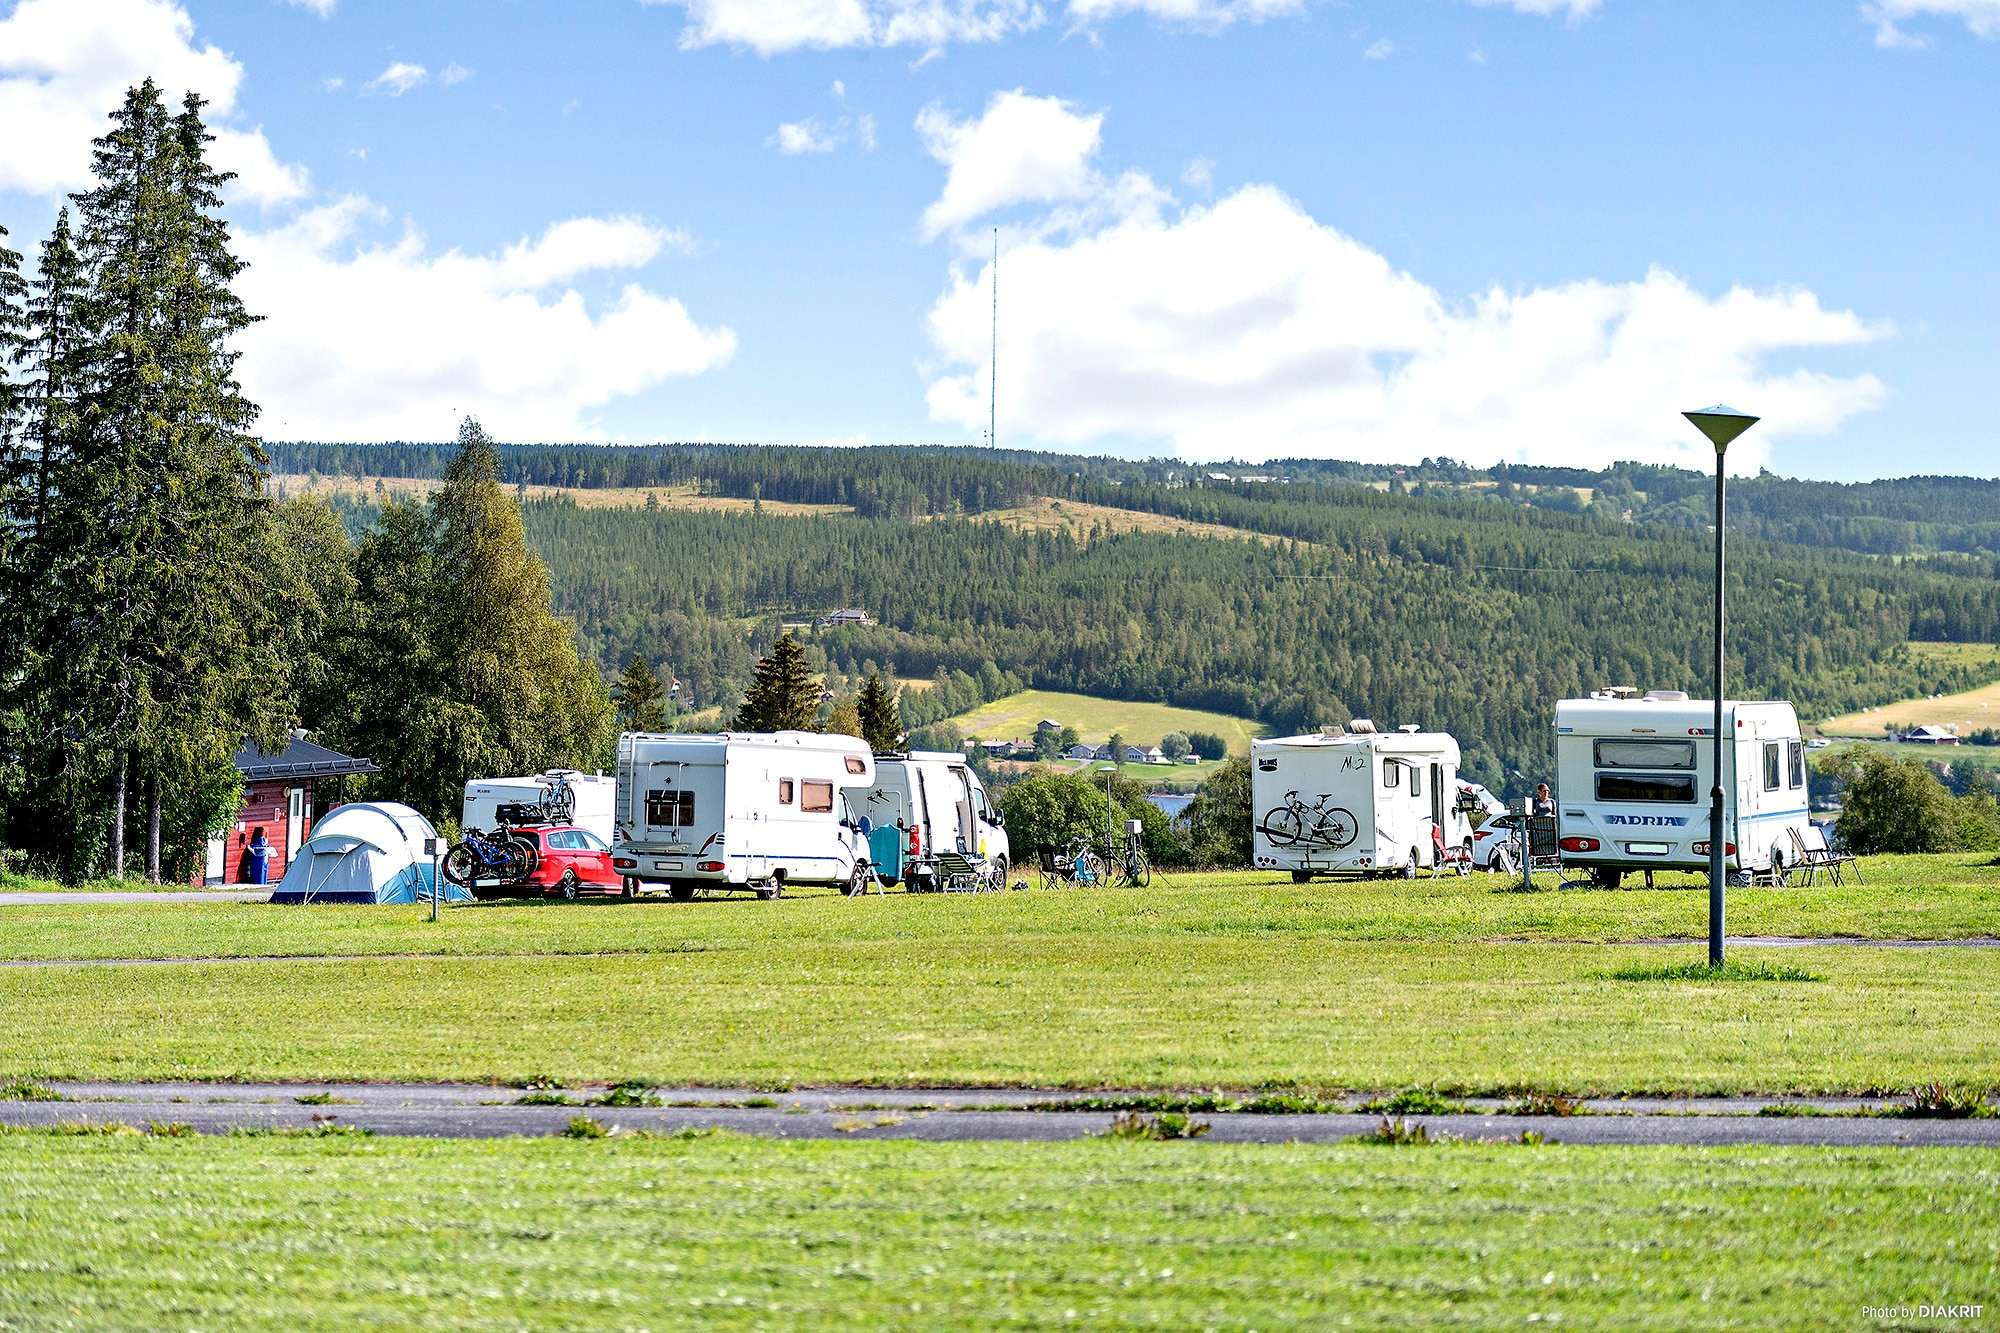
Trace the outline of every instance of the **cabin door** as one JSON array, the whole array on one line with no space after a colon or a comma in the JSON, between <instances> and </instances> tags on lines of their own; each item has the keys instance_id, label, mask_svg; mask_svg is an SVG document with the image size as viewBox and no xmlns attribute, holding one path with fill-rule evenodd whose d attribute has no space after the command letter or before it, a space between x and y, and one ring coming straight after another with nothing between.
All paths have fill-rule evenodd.
<instances>
[{"instance_id":1,"label":"cabin door","mask_svg":"<svg viewBox=\"0 0 2000 1333\"><path fill-rule=\"evenodd\" d=\"M1430 788L1431 818L1434 825L1442 833L1446 831L1445 796L1442 765L1434 762L1430 767Z\"/></svg>"},{"instance_id":2,"label":"cabin door","mask_svg":"<svg viewBox=\"0 0 2000 1333\"><path fill-rule=\"evenodd\" d=\"M287 819L286 860L287 866L295 856L304 839L305 829L305 789L300 787L287 788Z\"/></svg>"}]
</instances>

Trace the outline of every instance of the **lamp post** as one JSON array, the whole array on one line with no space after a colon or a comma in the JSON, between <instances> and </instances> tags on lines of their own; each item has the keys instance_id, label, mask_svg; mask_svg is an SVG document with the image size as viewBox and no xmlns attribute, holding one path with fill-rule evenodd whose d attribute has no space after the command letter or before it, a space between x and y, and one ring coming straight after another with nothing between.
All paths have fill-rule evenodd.
<instances>
[{"instance_id":1,"label":"lamp post","mask_svg":"<svg viewBox=\"0 0 2000 1333\"><path fill-rule=\"evenodd\" d=\"M1760 419L1724 406L1718 405L1682 414L1713 443L1716 455L1716 543L1713 658L1713 783L1710 794L1709 864L1710 873L1709 960L1711 967L1720 967L1724 960L1725 898L1727 874L1723 784L1724 656L1725 537L1724 533L1725 457L1727 446Z\"/></svg>"}]
</instances>

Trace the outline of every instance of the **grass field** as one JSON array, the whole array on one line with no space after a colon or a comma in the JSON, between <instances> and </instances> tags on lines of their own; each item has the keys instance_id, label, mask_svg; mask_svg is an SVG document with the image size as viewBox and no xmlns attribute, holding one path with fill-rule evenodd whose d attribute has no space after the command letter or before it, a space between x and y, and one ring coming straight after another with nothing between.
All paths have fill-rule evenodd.
<instances>
[{"instance_id":1,"label":"grass field","mask_svg":"<svg viewBox=\"0 0 2000 1333\"><path fill-rule=\"evenodd\" d=\"M753 500L696 493L691 486L671 486L620 488L569 488L530 484L519 489L528 499L566 497L582 508L643 508L651 497L662 509L747 513L757 506ZM286 495L344 495L373 497L379 480L386 495L399 499L426 498L443 484L441 480L417 478L327 477L310 478L302 474L280 474L269 479L273 495L281 487ZM800 516L854 513L851 506L764 501L761 511L776 516Z\"/></svg>"},{"instance_id":2,"label":"grass field","mask_svg":"<svg viewBox=\"0 0 2000 1333\"><path fill-rule=\"evenodd\" d=\"M1094 531L1102 530L1114 533L1149 532L1227 540L1246 540L1276 546L1288 539L1221 525L1196 522L1168 515L1096 505L1073 500L1038 497L1027 504L1014 508L985 512L976 517L1026 531L1066 531L1080 540L1088 540ZM1297 542L1300 547L1311 547L1311 543Z\"/></svg>"},{"instance_id":3,"label":"grass field","mask_svg":"<svg viewBox=\"0 0 2000 1333\"><path fill-rule=\"evenodd\" d=\"M1053 1145L775 1142L738 1139L473 1141L64 1136L0 1134L0 1326L34 1328L763 1328L832 1329L1438 1327L1879 1327L1860 1307L1993 1299L2000 1258L1991 1221L2000 1153L1986 1149L1700 1150L1484 1146L1272 1148L1102 1142Z\"/></svg>"},{"instance_id":4,"label":"grass field","mask_svg":"<svg viewBox=\"0 0 2000 1333\"><path fill-rule=\"evenodd\" d=\"M1158 704L1105 699L1052 691L1030 690L1003 698L953 720L968 738L1031 740L1038 722L1045 717L1076 728L1084 742L1103 743L1116 731L1132 744L1152 745L1170 731L1207 731L1223 738L1232 754L1248 753L1251 737L1265 734L1261 724L1232 716ZM1142 772L1141 766L1133 766L1134 776Z\"/></svg>"},{"instance_id":5,"label":"grass field","mask_svg":"<svg viewBox=\"0 0 2000 1333\"><path fill-rule=\"evenodd\" d=\"M1976 690L1934 698L1906 700L1872 710L1848 714L1818 723L1817 732L1826 736L1879 737L1888 723L1905 730L1920 725L1958 724L1962 731L2000 727L2000 680ZM1994 664L2000 648L1978 644L1911 643L1908 647L1920 658L1942 664L1974 666ZM1992 674L2000 674L2000 665L1989 665Z\"/></svg>"},{"instance_id":6,"label":"grass field","mask_svg":"<svg viewBox=\"0 0 2000 1333\"><path fill-rule=\"evenodd\" d=\"M0 906L0 958L214 958L156 966L0 967L0 1003L13 1018L0 1038L0 1076L18 1078L399 1079L619 1081L798 1084L1387 1088L1429 1083L1464 1092L1878 1092L1930 1081L2000 1085L2000 950L1809 948L1759 953L1822 975L1811 982L1620 981L1618 969L1698 959L1706 912L1700 891L1509 893L1497 878L1303 887L1251 874L1182 879L1144 891L630 905L606 904L457 908L434 926L416 909L236 905ZM1736 933L1941 939L1993 933L2000 924L2000 872L1986 856L1868 862L1868 887L1736 890L1729 924ZM1617 946L1618 940L1685 938L1686 946Z\"/></svg>"}]
</instances>

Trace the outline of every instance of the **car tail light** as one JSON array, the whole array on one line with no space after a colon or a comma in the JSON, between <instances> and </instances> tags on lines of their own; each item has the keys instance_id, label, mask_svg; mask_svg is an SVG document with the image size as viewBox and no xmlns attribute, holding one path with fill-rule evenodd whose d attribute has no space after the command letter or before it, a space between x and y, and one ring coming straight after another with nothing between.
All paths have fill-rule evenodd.
<instances>
[{"instance_id":1,"label":"car tail light","mask_svg":"<svg viewBox=\"0 0 2000 1333\"><path fill-rule=\"evenodd\" d=\"M1693 853L1698 856L1708 856L1711 844L1705 840L1692 843ZM1737 849L1734 843L1725 842L1725 856L1732 856L1736 854Z\"/></svg>"},{"instance_id":2,"label":"car tail light","mask_svg":"<svg viewBox=\"0 0 2000 1333\"><path fill-rule=\"evenodd\" d=\"M620 869L634 869L638 866L636 859L620 857L614 859L614 865Z\"/></svg>"},{"instance_id":3,"label":"car tail light","mask_svg":"<svg viewBox=\"0 0 2000 1333\"><path fill-rule=\"evenodd\" d=\"M703 872L720 872L725 868L721 861L703 861L697 863L697 869Z\"/></svg>"},{"instance_id":4,"label":"car tail light","mask_svg":"<svg viewBox=\"0 0 2000 1333\"><path fill-rule=\"evenodd\" d=\"M1561 840L1559 845L1562 851L1569 852L1595 852L1601 847L1598 839L1587 837L1569 837Z\"/></svg>"}]
</instances>

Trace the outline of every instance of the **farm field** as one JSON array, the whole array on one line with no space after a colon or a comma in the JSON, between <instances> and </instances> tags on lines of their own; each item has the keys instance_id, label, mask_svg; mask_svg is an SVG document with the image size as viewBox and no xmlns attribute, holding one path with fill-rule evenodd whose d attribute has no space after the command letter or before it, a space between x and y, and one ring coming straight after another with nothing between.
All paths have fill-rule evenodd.
<instances>
[{"instance_id":1,"label":"farm field","mask_svg":"<svg viewBox=\"0 0 2000 1333\"><path fill-rule=\"evenodd\" d=\"M6 1220L0 1322L19 1327L347 1328L358 1324L478 1328L1191 1328L1597 1326L1794 1328L1856 1323L1861 1306L1989 1298L1996 1253L1989 1225L1996 1150L1601 1149L1486 1145L1282 1147L1106 1142L1051 1145L786 1142L737 1138L459 1141L270 1137L201 1138L0 1133L0 1197Z\"/></svg>"},{"instance_id":2,"label":"farm field","mask_svg":"<svg viewBox=\"0 0 2000 1333\"><path fill-rule=\"evenodd\" d=\"M992 702L952 720L968 738L1032 740L1037 722L1046 717L1076 728L1083 741L1102 744L1116 731L1133 744L1152 745L1170 731L1206 731L1224 738L1232 755L1248 753L1251 738L1265 734L1262 724L1233 716L1159 704L1106 699L1056 691L1029 690ZM1132 766L1134 776L1151 771L1154 766Z\"/></svg>"},{"instance_id":3,"label":"farm field","mask_svg":"<svg viewBox=\"0 0 2000 1333\"><path fill-rule=\"evenodd\" d=\"M1147 511L1122 509L1075 500L1040 496L1021 506L982 513L978 517L1024 531L1065 531L1080 540L1088 540L1095 530L1113 533L1145 532L1236 541L1253 541L1265 545L1283 544L1286 539L1241 528L1194 521ZM1313 544L1299 541L1298 546L1308 549Z\"/></svg>"},{"instance_id":4,"label":"farm field","mask_svg":"<svg viewBox=\"0 0 2000 1333\"><path fill-rule=\"evenodd\" d=\"M1854 712L1820 722L1816 730L1823 736L1879 737L1889 723L1904 730L1921 725L1957 724L1962 731L2000 727L2000 680L1977 689L1936 698L1925 697L1900 701L1869 711ZM1988 666L1988 674L2000 674L1990 667L2000 649L1990 645L1911 643L1909 647L1914 657L1941 665Z\"/></svg>"},{"instance_id":5,"label":"farm field","mask_svg":"<svg viewBox=\"0 0 2000 1333\"><path fill-rule=\"evenodd\" d=\"M648 1081L669 1084L1392 1088L1426 1083L1461 1092L1877 1092L1932 1081L2000 1085L2000 949L1817 947L1736 950L1823 978L1782 982L1660 980L1646 970L1701 958L1706 899L1699 891L1509 893L1498 879L1297 887L1250 874L1179 878L1147 891L723 902L498 906L455 909L434 926L412 908L274 908L260 904L137 904L0 908L0 955L14 959L171 958L168 964L0 967L0 1001L16 1019L0 1037L0 1078L257 1079ZM1986 856L1868 862L1869 885L1734 891L1731 933L1926 939L1991 935L2000 919L2000 873Z\"/></svg>"},{"instance_id":6,"label":"farm field","mask_svg":"<svg viewBox=\"0 0 2000 1333\"><path fill-rule=\"evenodd\" d=\"M758 503L746 498L699 494L690 486L607 488L560 487L533 484L512 488L529 500L565 497L582 509L644 508L651 497L661 509L701 512L750 513ZM444 484L439 479L429 478L353 476L314 478L304 474L280 474L269 478L273 494L302 495L374 497L378 481L391 498L427 498ZM762 502L762 511L773 516L801 516L854 513L848 505L794 503L774 500Z\"/></svg>"}]
</instances>

